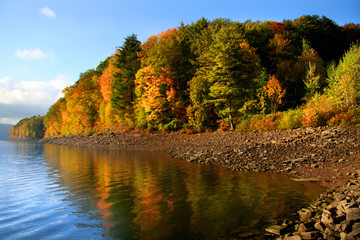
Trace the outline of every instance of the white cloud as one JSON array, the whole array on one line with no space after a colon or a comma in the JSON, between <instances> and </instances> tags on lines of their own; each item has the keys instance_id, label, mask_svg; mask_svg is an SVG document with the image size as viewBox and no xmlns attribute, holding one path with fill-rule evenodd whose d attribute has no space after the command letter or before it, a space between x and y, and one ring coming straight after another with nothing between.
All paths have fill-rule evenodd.
<instances>
[{"instance_id":1,"label":"white cloud","mask_svg":"<svg viewBox=\"0 0 360 240\"><path fill-rule=\"evenodd\" d=\"M45 16L52 18L56 18L56 15L54 11L47 7L42 8L40 10L41 14L43 14Z\"/></svg>"},{"instance_id":2,"label":"white cloud","mask_svg":"<svg viewBox=\"0 0 360 240\"><path fill-rule=\"evenodd\" d=\"M14 125L22 119L18 118L1 118L0 116L0 123L3 124L7 124Z\"/></svg>"},{"instance_id":3,"label":"white cloud","mask_svg":"<svg viewBox=\"0 0 360 240\"><path fill-rule=\"evenodd\" d=\"M54 57L53 54L49 53L45 53L41 50L37 48L36 49L32 49L28 50L29 49L20 50L16 50L15 53L16 56L24 60L33 60L33 59L37 60L53 58Z\"/></svg>"},{"instance_id":4,"label":"white cloud","mask_svg":"<svg viewBox=\"0 0 360 240\"><path fill-rule=\"evenodd\" d=\"M5 77L0 79L0 84L4 85L8 85L11 79L11 78L7 76Z\"/></svg>"},{"instance_id":5,"label":"white cloud","mask_svg":"<svg viewBox=\"0 0 360 240\"><path fill-rule=\"evenodd\" d=\"M37 115L45 115L49 107L57 101L59 97L63 97L62 91L64 88L72 84L71 77L64 75L59 75L47 82L37 81L23 81L16 83L13 82L11 78L7 76L3 78L0 78L0 123L6 123L15 124L21 119Z\"/></svg>"},{"instance_id":6,"label":"white cloud","mask_svg":"<svg viewBox=\"0 0 360 240\"><path fill-rule=\"evenodd\" d=\"M23 105L44 106L49 106L56 102L59 97L62 97L62 90L67 86L71 85L71 77L64 75L59 75L52 80L47 82L37 81L22 81L18 83L12 84L9 77L7 77L0 79L0 104L19 104ZM2 80L6 79L6 81Z\"/></svg>"}]
</instances>

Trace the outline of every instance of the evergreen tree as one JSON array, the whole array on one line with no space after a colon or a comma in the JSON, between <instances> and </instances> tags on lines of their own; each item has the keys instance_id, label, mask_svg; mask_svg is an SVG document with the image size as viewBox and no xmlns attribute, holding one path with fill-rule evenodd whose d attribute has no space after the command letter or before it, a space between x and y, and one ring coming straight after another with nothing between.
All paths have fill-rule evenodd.
<instances>
[{"instance_id":1,"label":"evergreen tree","mask_svg":"<svg viewBox=\"0 0 360 240\"><path fill-rule=\"evenodd\" d=\"M205 107L211 102L217 115L221 118L223 122L229 125L230 130L234 130L233 116L237 111L252 94L250 89L255 89L255 80L260 66L258 57L255 53L255 49L251 48L241 31L236 24L222 27L218 32L214 34L213 41L207 50L200 56L199 61L201 66L196 76L191 83L191 91L206 95L201 97L191 94L194 107L193 111L195 111L194 116L198 116L202 118L195 120L200 126L203 125L201 122L203 118L201 112L206 112ZM200 91L204 86L209 88Z\"/></svg>"},{"instance_id":2,"label":"evergreen tree","mask_svg":"<svg viewBox=\"0 0 360 240\"><path fill-rule=\"evenodd\" d=\"M133 105L135 98L134 90L135 86L134 81L135 79L135 75L140 68L141 64L138 55L141 49L141 43L137 39L136 35L132 34L126 38L123 46L117 50L116 57L115 66L117 69L116 73L114 73L114 77L112 85L112 90L111 105L115 112L120 115L123 120L131 120L133 116Z\"/></svg>"}]
</instances>

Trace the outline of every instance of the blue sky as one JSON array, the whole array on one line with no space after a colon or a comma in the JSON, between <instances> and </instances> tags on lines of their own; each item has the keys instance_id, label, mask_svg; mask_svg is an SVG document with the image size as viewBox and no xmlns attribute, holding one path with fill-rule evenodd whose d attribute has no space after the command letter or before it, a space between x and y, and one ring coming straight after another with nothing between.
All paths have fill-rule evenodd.
<instances>
[{"instance_id":1,"label":"blue sky","mask_svg":"<svg viewBox=\"0 0 360 240\"><path fill-rule=\"evenodd\" d=\"M340 25L352 22L360 24L360 0L343 0L339 1L323 0L282 1L278 0L225 0L219 1L205 0L157 0L153 1L143 0L133 0L129 1L119 0L0 0L0 29L1 33L0 56L0 123L16 123L19 119L36 115L45 115L48 109L60 96L63 88L76 82L80 73L95 67L102 61L114 53L116 46L121 46L125 37L133 33L137 34L139 40L143 42L150 36L180 25L180 23L189 24L196 21L202 17L212 20L220 17L242 22L249 20L256 21L294 19L306 14L324 15Z\"/></svg>"}]
</instances>

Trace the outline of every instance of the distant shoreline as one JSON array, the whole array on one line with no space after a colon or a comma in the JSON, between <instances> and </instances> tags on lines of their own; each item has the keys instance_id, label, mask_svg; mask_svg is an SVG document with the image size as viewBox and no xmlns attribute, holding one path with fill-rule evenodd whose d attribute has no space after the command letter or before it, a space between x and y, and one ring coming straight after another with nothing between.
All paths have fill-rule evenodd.
<instances>
[{"instance_id":1,"label":"distant shoreline","mask_svg":"<svg viewBox=\"0 0 360 240\"><path fill-rule=\"evenodd\" d=\"M31 142L38 143L42 143L43 139L37 139L39 138L31 139L23 139L13 138L9 138L5 140L2 141L17 142Z\"/></svg>"}]
</instances>

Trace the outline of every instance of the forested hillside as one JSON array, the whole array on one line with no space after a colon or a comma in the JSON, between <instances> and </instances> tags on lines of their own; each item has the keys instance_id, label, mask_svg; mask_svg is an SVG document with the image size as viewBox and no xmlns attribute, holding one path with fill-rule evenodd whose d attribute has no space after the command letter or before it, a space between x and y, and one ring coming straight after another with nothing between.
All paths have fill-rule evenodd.
<instances>
[{"instance_id":1,"label":"forested hillside","mask_svg":"<svg viewBox=\"0 0 360 240\"><path fill-rule=\"evenodd\" d=\"M189 25L182 24L178 27L150 37L143 43L138 41L136 35L128 36L120 48L95 68L82 73L75 84L64 89L64 96L51 106L44 120L46 130L45 137L93 134L95 132L131 129L200 131L221 129L226 130L250 130L281 129L314 126L348 124L360 121L360 48L358 42L360 38L360 25L351 23L341 27L326 17L306 15L294 20L285 20L281 23L272 21L239 23L225 19L218 19L211 21L201 19Z\"/></svg>"},{"instance_id":2,"label":"forested hillside","mask_svg":"<svg viewBox=\"0 0 360 240\"><path fill-rule=\"evenodd\" d=\"M33 116L33 117L20 120L16 125L11 128L9 133L9 137L13 139L26 139L43 138L45 130L43 122L44 121L44 117L38 116Z\"/></svg>"}]
</instances>

